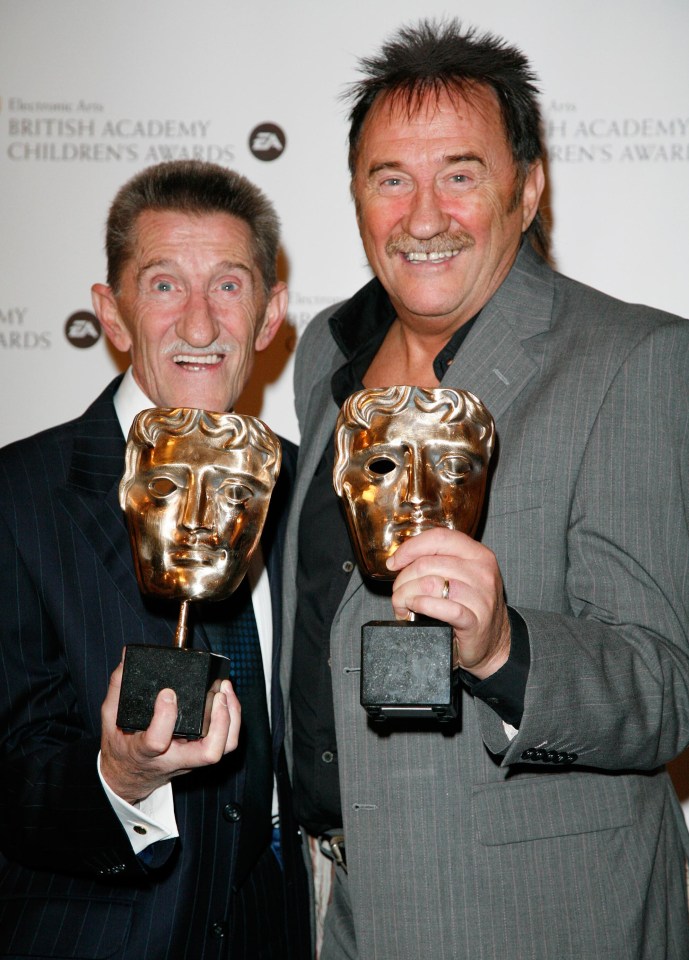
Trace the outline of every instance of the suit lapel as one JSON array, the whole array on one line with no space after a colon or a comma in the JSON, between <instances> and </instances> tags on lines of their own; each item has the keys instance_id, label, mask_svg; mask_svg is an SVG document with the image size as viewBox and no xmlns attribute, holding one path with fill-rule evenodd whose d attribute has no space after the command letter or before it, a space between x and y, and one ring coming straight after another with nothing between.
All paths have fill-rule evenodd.
<instances>
[{"instance_id":1,"label":"suit lapel","mask_svg":"<svg viewBox=\"0 0 689 960\"><path fill-rule=\"evenodd\" d=\"M529 351L528 341L547 330L550 326L554 291L551 273L533 252L529 243L525 242L509 275L492 299L483 309L479 318L443 379L443 386L468 390L482 401L496 420L504 413L538 370L538 365Z\"/></svg>"},{"instance_id":2,"label":"suit lapel","mask_svg":"<svg viewBox=\"0 0 689 960\"><path fill-rule=\"evenodd\" d=\"M125 443L113 405L113 397L119 382L119 377L104 392L85 413L80 422L80 428L75 440L68 476L65 486L57 491L58 498L79 532L91 545L96 556L138 619L142 620L142 600L132 561L130 544L123 513L119 505L118 492L119 482L123 471ZM174 635L175 619L155 616L146 620L146 631L151 640L168 643Z\"/></svg>"}]
</instances>

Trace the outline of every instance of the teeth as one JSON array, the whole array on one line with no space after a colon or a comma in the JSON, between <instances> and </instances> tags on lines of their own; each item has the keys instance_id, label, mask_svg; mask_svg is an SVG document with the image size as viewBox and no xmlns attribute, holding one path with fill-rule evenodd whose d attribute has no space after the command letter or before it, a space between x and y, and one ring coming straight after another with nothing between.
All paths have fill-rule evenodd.
<instances>
[{"instance_id":1,"label":"teeth","mask_svg":"<svg viewBox=\"0 0 689 960\"><path fill-rule=\"evenodd\" d=\"M427 253L419 251L411 251L406 253L405 256L408 261L425 261L438 262L450 259L458 255L460 251L458 250L452 250L448 251L434 252Z\"/></svg>"},{"instance_id":2,"label":"teeth","mask_svg":"<svg viewBox=\"0 0 689 960\"><path fill-rule=\"evenodd\" d=\"M180 354L172 356L175 363L185 363L195 365L211 365L217 363L221 360L221 355L217 354L203 355L189 355Z\"/></svg>"}]
</instances>

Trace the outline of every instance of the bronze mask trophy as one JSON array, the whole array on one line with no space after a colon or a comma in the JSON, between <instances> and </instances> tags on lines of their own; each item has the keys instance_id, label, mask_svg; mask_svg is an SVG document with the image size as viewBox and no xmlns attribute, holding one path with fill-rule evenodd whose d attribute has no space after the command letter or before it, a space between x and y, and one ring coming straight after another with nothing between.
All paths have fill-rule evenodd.
<instances>
[{"instance_id":1,"label":"bronze mask trophy","mask_svg":"<svg viewBox=\"0 0 689 960\"><path fill-rule=\"evenodd\" d=\"M124 730L143 730L149 726L157 693L168 686L176 691L178 708L175 736L198 740L207 733L213 696L230 673L230 660L222 655L187 648L187 627L190 604L202 601L219 601L228 598L241 583L260 538L281 460L280 440L261 421L249 416L216 413L188 408L143 410L133 421L127 445L124 474L119 487L119 502L126 515L137 581L143 594L163 600L182 601L173 647L129 643L126 648L117 724Z\"/></svg>"},{"instance_id":2,"label":"bronze mask trophy","mask_svg":"<svg viewBox=\"0 0 689 960\"><path fill-rule=\"evenodd\" d=\"M341 409L335 432L334 488L343 503L351 537L362 573L375 581L395 579L384 563L406 539L437 525L474 535L480 520L495 432L492 416L478 399L468 392L446 388L428 389L408 386L361 390L348 398ZM372 621L362 626L361 703L373 719L432 716L446 721L458 713L459 695L457 672L452 669L452 627L439 621L411 614L409 621Z\"/></svg>"}]
</instances>

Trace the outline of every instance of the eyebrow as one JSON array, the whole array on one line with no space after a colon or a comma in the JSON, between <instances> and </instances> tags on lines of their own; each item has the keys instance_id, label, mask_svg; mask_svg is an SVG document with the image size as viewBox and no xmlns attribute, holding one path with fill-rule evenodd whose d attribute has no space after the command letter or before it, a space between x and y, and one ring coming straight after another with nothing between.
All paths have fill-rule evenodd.
<instances>
[{"instance_id":1,"label":"eyebrow","mask_svg":"<svg viewBox=\"0 0 689 960\"><path fill-rule=\"evenodd\" d=\"M476 163L484 167L486 166L484 158L476 154L468 153L461 153L459 154L452 154L444 156L441 161L444 166L450 166L460 163ZM391 160L381 162L373 165L368 172L369 177L373 176L377 173L386 170L392 171L405 169L405 164L400 161Z\"/></svg>"},{"instance_id":2,"label":"eyebrow","mask_svg":"<svg viewBox=\"0 0 689 960\"><path fill-rule=\"evenodd\" d=\"M170 269L177 268L178 264L175 260L162 258L148 261L141 266L137 272L137 279L141 278L145 273L155 269ZM253 279L253 273L251 267L240 261L224 260L214 265L214 270L221 272L240 270L247 273Z\"/></svg>"}]
</instances>

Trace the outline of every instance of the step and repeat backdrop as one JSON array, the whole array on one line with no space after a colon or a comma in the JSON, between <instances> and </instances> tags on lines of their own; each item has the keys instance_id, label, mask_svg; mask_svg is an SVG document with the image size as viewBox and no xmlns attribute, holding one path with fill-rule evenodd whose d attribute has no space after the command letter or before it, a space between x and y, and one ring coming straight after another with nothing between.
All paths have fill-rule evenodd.
<instances>
[{"instance_id":1,"label":"step and repeat backdrop","mask_svg":"<svg viewBox=\"0 0 689 960\"><path fill-rule=\"evenodd\" d=\"M238 408L264 418L276 431L298 441L291 386L292 355L300 334L319 309L354 292L369 276L354 221L346 164L346 109L340 95L357 76L356 59L374 51L395 28L420 17L458 16L466 23L503 36L527 52L539 76L549 151L549 203L555 263L563 272L621 298L689 315L688 231L689 215L689 5L686 0L611 0L603 5L597 0L467 0L460 4L387 0L333 4L320 0L125 0L0 0L0 445L79 414L126 361L107 345L90 308L90 284L104 280L103 225L114 192L137 170L161 160L196 157L236 168L261 186L276 204L283 224L281 271L290 288L289 324L262 358ZM689 815L689 764L679 764L673 774Z\"/></svg>"}]
</instances>

